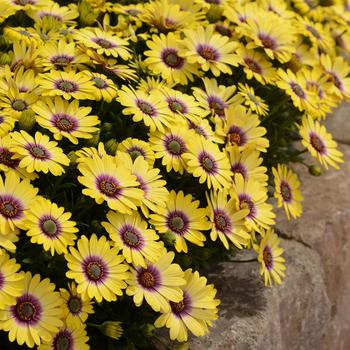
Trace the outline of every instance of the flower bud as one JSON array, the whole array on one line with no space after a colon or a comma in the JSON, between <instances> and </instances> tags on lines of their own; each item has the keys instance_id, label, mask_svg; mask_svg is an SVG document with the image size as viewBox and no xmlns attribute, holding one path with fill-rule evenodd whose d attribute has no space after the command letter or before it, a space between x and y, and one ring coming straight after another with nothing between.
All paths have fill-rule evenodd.
<instances>
[{"instance_id":1,"label":"flower bud","mask_svg":"<svg viewBox=\"0 0 350 350\"><path fill-rule=\"evenodd\" d=\"M98 145L100 138L100 130L98 130L98 131L92 134L92 138L88 139L87 141L87 145L90 146L96 147Z\"/></svg>"},{"instance_id":2,"label":"flower bud","mask_svg":"<svg viewBox=\"0 0 350 350\"><path fill-rule=\"evenodd\" d=\"M30 131L33 127L36 121L35 116L35 112L30 109L29 109L22 112L18 123L19 129L27 131Z\"/></svg>"},{"instance_id":3,"label":"flower bud","mask_svg":"<svg viewBox=\"0 0 350 350\"><path fill-rule=\"evenodd\" d=\"M176 241L176 237L173 233L169 232L166 233L161 236L166 246L174 246L174 245Z\"/></svg>"},{"instance_id":4,"label":"flower bud","mask_svg":"<svg viewBox=\"0 0 350 350\"><path fill-rule=\"evenodd\" d=\"M147 337L152 337L154 334L156 329L154 325L152 324L146 324L143 328L142 330L144 335Z\"/></svg>"},{"instance_id":5,"label":"flower bud","mask_svg":"<svg viewBox=\"0 0 350 350\"><path fill-rule=\"evenodd\" d=\"M101 129L103 131L111 131L113 127L113 124L106 122L102 124Z\"/></svg>"},{"instance_id":6,"label":"flower bud","mask_svg":"<svg viewBox=\"0 0 350 350\"><path fill-rule=\"evenodd\" d=\"M214 23L220 20L221 17L223 12L223 8L221 6L214 4L212 4L209 9L208 14L207 12L207 17L210 23Z\"/></svg>"},{"instance_id":7,"label":"flower bud","mask_svg":"<svg viewBox=\"0 0 350 350\"><path fill-rule=\"evenodd\" d=\"M107 336L114 339L118 339L122 336L123 332L123 329L121 325L121 322L110 321L106 321L101 325L100 325L99 329L101 332L102 333Z\"/></svg>"},{"instance_id":8,"label":"flower bud","mask_svg":"<svg viewBox=\"0 0 350 350\"><path fill-rule=\"evenodd\" d=\"M116 151L117 151L118 143L116 140L117 139L109 139L105 144L105 148L106 152L112 155L115 155Z\"/></svg>"},{"instance_id":9,"label":"flower bud","mask_svg":"<svg viewBox=\"0 0 350 350\"><path fill-rule=\"evenodd\" d=\"M5 53L1 53L0 56L0 65L7 65L11 63L11 58L9 54Z\"/></svg>"},{"instance_id":10,"label":"flower bud","mask_svg":"<svg viewBox=\"0 0 350 350\"><path fill-rule=\"evenodd\" d=\"M95 23L96 20L99 15L99 11L94 11L94 10L90 4L86 0L82 0L79 5L79 12L80 14L79 19L80 23L84 26L89 26Z\"/></svg>"},{"instance_id":11,"label":"flower bud","mask_svg":"<svg viewBox=\"0 0 350 350\"><path fill-rule=\"evenodd\" d=\"M70 160L70 164L73 165L75 165L77 163L77 159L80 158L76 155L75 151L72 151L67 154L69 155L67 155Z\"/></svg>"},{"instance_id":12,"label":"flower bud","mask_svg":"<svg viewBox=\"0 0 350 350\"><path fill-rule=\"evenodd\" d=\"M322 175L322 170L319 166L315 165L310 165L308 169L310 174L314 176L318 176Z\"/></svg>"},{"instance_id":13,"label":"flower bud","mask_svg":"<svg viewBox=\"0 0 350 350\"><path fill-rule=\"evenodd\" d=\"M2 35L0 35L0 47L5 47L5 48L9 46L10 44L11 43L7 40L6 36Z\"/></svg>"},{"instance_id":14,"label":"flower bud","mask_svg":"<svg viewBox=\"0 0 350 350\"><path fill-rule=\"evenodd\" d=\"M177 346L175 350L188 350L190 349L189 346L188 342L184 342L186 343L182 343L178 346Z\"/></svg>"}]
</instances>

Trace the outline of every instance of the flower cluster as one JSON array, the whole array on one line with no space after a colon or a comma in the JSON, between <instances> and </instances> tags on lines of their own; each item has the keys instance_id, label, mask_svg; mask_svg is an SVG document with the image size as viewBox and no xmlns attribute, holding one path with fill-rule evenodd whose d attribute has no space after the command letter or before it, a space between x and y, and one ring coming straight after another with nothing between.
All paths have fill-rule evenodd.
<instances>
[{"instance_id":1,"label":"flower cluster","mask_svg":"<svg viewBox=\"0 0 350 350\"><path fill-rule=\"evenodd\" d=\"M186 343L189 334L204 336L218 316L217 290L197 270L220 259L228 260L238 249L254 250L266 285L281 284L285 268L280 240L274 229L275 220L274 207L283 207L288 219L298 218L303 212L299 178L290 165L299 162L309 167L312 173L320 172L320 168L303 160L306 151L325 168L338 168L343 159L336 142L323 124L325 118L343 100L350 101L350 5L348 1L332 0L326 2L299 0L151 0L147 2L91 0L72 1L30 0L0 0L0 342L7 349L18 349L17 345L42 350L77 350L100 349L106 335L119 341L110 343L110 349L155 349L161 340L154 328L168 327L171 339Z\"/></svg>"}]
</instances>

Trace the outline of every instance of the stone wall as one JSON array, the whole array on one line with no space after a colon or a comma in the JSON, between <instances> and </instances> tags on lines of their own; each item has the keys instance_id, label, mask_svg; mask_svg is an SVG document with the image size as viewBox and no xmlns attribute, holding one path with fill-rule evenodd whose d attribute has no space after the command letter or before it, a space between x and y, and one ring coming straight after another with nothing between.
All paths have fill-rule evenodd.
<instances>
[{"instance_id":1,"label":"stone wall","mask_svg":"<svg viewBox=\"0 0 350 350\"><path fill-rule=\"evenodd\" d=\"M256 262L222 264L209 274L209 280L217 285L222 303L220 307L220 318L208 336L191 340L191 350L307 350L350 350L350 171L350 106L343 104L327 122L328 128L339 143L339 147L344 153L345 162L340 171L330 169L319 178L308 175L306 167L297 167L302 180L302 190L305 198L303 216L299 220L287 222L282 211L278 213L277 227L281 232L282 245L285 250L287 269L287 276L282 286L272 288L264 287L258 274L258 266ZM243 254L240 259L247 259Z\"/></svg>"}]
</instances>

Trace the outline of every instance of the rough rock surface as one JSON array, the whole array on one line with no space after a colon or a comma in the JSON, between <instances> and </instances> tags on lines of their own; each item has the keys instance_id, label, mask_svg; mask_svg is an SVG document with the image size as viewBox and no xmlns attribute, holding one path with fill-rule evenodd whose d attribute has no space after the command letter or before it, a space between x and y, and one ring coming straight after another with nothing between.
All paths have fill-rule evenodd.
<instances>
[{"instance_id":1,"label":"rough rock surface","mask_svg":"<svg viewBox=\"0 0 350 350\"><path fill-rule=\"evenodd\" d=\"M220 307L220 318L208 336L191 340L190 350L287 350L350 350L350 197L348 193L350 186L350 105L342 105L329 120L327 126L332 134L340 143L339 147L344 153L345 162L340 171L329 170L318 178L310 176L304 167L297 168L302 180L302 190L305 198L303 216L298 220L288 222L282 212L278 213L277 227L280 231L288 267L287 276L282 286L271 289L263 287L259 277L257 263L225 263L209 275L209 280L217 285L222 303Z\"/></svg>"}]
</instances>

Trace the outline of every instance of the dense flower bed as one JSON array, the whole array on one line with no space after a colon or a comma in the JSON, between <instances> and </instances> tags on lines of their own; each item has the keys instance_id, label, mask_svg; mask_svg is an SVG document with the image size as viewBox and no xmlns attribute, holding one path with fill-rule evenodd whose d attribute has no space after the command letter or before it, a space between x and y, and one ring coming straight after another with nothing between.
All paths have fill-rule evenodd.
<instances>
[{"instance_id":1,"label":"dense flower bed","mask_svg":"<svg viewBox=\"0 0 350 350\"><path fill-rule=\"evenodd\" d=\"M300 181L290 165L297 162L306 165L313 176L321 173L321 166L338 168L343 159L336 143L323 124L326 117L342 100L350 100L350 67L347 61L350 51L350 5L349 1L259 0L177 0L125 1L83 0L79 2L39 0L0 0L0 305L0 347L7 350L32 348L37 345L38 350L151 349L164 345L166 337L155 328L168 328L171 339L181 342L174 348L187 349L188 333L203 337L218 316L219 301L215 287L199 272L219 261L230 260L238 249L252 249L256 254L265 285L280 284L285 274L283 252L276 232L273 207L283 207L288 219L297 219L302 212ZM314 165L303 159L308 151L315 160Z\"/></svg>"}]
</instances>

